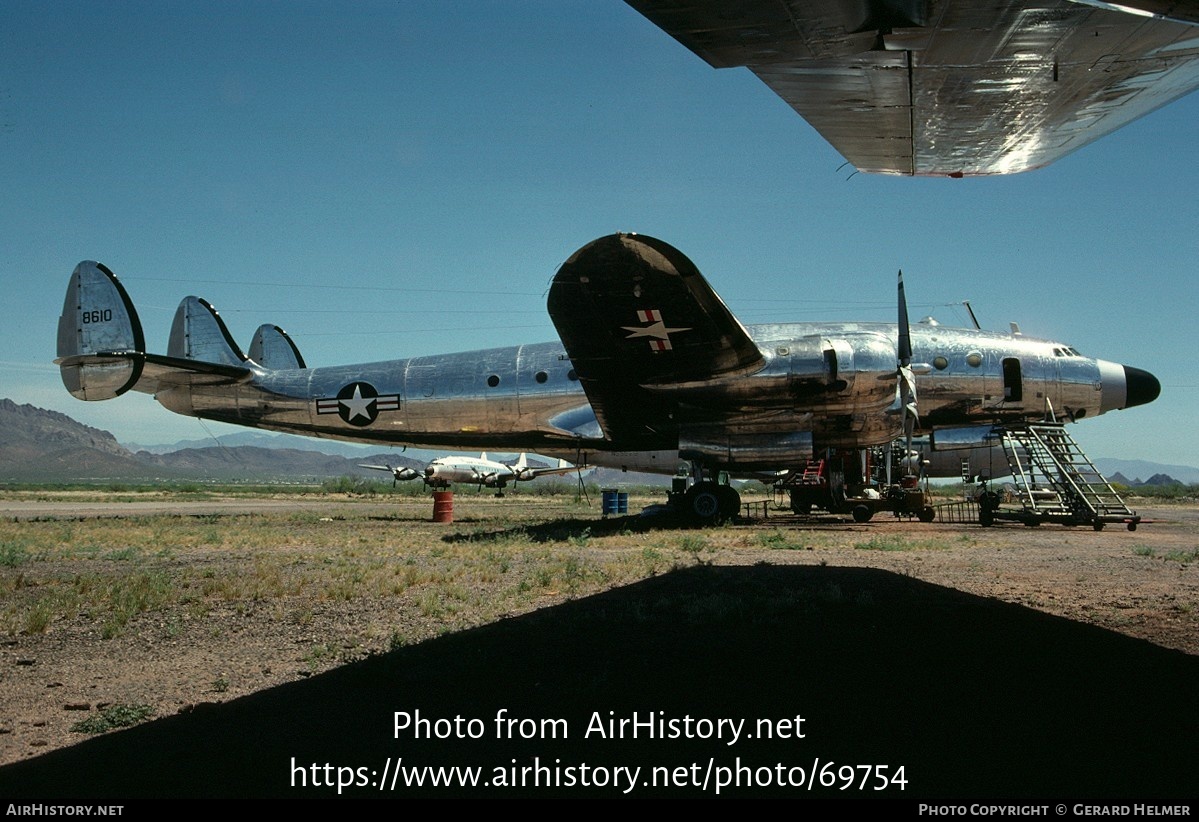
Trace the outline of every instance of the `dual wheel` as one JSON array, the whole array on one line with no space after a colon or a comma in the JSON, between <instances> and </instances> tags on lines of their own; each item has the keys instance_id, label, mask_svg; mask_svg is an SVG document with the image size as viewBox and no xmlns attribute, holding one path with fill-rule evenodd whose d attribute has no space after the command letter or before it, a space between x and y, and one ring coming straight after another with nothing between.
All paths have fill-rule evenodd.
<instances>
[{"instance_id":1,"label":"dual wheel","mask_svg":"<svg viewBox=\"0 0 1199 822\"><path fill-rule=\"evenodd\" d=\"M736 490L726 485L721 485L714 482L702 482L694 485L685 492L683 501L685 513L689 519L702 524L708 524L730 520L739 513L741 505L740 496Z\"/></svg>"}]
</instances>

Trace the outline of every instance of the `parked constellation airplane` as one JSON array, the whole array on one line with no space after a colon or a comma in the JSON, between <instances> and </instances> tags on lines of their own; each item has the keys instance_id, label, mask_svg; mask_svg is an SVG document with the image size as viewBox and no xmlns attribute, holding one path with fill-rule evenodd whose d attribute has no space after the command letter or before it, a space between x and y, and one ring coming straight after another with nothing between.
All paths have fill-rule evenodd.
<instances>
[{"instance_id":1,"label":"parked constellation airplane","mask_svg":"<svg viewBox=\"0 0 1199 822\"><path fill-rule=\"evenodd\" d=\"M391 472L395 481L406 481L421 478L428 487L447 488L452 484L470 484L497 489L497 496L503 496L503 489L509 483L533 480L541 476L565 474L575 472L577 468L560 458L557 466L529 466L526 453L521 452L515 464L509 465L489 458L484 451L479 457L451 456L439 457L429 462L421 472L413 468L363 464L359 467Z\"/></svg>"},{"instance_id":2,"label":"parked constellation airplane","mask_svg":"<svg viewBox=\"0 0 1199 822\"><path fill-rule=\"evenodd\" d=\"M193 296L184 299L176 312L165 356L148 353L134 305L113 273L97 262L81 262L71 277L58 330L58 360L65 386L83 400L110 399L130 390L153 394L162 405L177 413L278 431L359 441L469 450L527 450L590 465L674 474L681 461L690 462L692 483L684 501L697 517L731 514L740 508L736 491L716 481L721 471L748 477L779 471L803 472L807 463L835 449L866 449L906 436L928 434L934 447L991 447L995 427L1043 419L1049 408L1072 421L1153 401L1161 389L1155 376L1143 370L1085 356L1059 342L922 323L909 325L901 287L899 323L774 324L743 327L687 257L665 242L636 234L614 234L590 242L561 265L549 290L548 310L562 341L337 367L308 368L291 340L273 324L259 327L247 356L236 346L213 306Z\"/></svg>"}]
</instances>

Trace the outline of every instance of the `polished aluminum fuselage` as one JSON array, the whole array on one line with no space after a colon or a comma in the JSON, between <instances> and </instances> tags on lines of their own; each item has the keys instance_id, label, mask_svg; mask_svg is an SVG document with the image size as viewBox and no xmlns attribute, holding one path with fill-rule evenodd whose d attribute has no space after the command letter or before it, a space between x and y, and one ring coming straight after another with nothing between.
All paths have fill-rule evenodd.
<instances>
[{"instance_id":1,"label":"polished aluminum fuselage","mask_svg":"<svg viewBox=\"0 0 1199 822\"><path fill-rule=\"evenodd\" d=\"M658 440L635 451L604 436L561 343L543 343L339 367L275 370L254 368L254 378L235 386L160 385L156 397L166 407L179 413L278 431L365 442L471 450L531 451L591 464L674 473L681 457L732 469L756 470L793 467L824 447L863 447L888 442L900 433L903 421L896 404L896 329L893 324L764 324L746 329L764 354L765 364L751 374L654 388L676 411L662 423ZM961 429L1045 418L1048 412L1076 419L1124 406L1122 366L1080 356L1061 343L966 329L917 324L911 330L921 432Z\"/></svg>"}]
</instances>

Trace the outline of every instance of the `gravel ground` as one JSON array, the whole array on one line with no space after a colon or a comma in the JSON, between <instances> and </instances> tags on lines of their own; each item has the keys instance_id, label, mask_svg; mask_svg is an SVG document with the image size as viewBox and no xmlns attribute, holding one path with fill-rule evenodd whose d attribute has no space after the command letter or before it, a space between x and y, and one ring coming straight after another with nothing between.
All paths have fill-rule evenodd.
<instances>
[{"instance_id":1,"label":"gravel ground","mask_svg":"<svg viewBox=\"0 0 1199 822\"><path fill-rule=\"evenodd\" d=\"M369 591L340 598L236 599L216 604L202 614L182 604L137 615L118 636L103 639L95 620L86 615L33 634L18 633L0 638L0 765L27 760L88 738L72 727L114 705L148 705L156 718L179 714L314 676L346 664L497 618L543 610L636 580L598 572L576 586L553 583L491 611L477 606L492 590L487 578L462 583L472 591L455 610L431 608L411 587L402 596ZM873 569L1102 628L1193 656L1199 654L1199 506L1138 507L1145 520L1139 530L1006 526L989 528L903 522L881 517L868 524L797 522L784 517L703 532L639 531L631 520L623 527L604 522L561 539L535 539L528 551L547 563L559 550L584 568L601 568L621 556L646 562L647 576L689 566L812 566ZM391 529L406 515L425 528L423 508L343 502L270 501L259 506L271 510L319 510L323 521L367 525L387 510ZM449 545L510 529L507 519L492 526L494 505L528 505L524 501L482 501L430 540ZM252 552L201 547L173 549L171 568L216 563L235 574L257 562ZM0 503L0 516L10 519L93 517L90 502ZM295 562L322 560L324 548L298 543L287 550ZM38 575L78 573L71 561L38 563ZM108 503L107 515L145 517L148 511ZM221 506L205 501L196 512L212 515ZM0 568L2 574L33 573L27 569ZM187 516L186 505L175 503L170 510ZM240 512L246 503L238 500L226 510ZM915 536L928 547L911 547Z\"/></svg>"}]
</instances>

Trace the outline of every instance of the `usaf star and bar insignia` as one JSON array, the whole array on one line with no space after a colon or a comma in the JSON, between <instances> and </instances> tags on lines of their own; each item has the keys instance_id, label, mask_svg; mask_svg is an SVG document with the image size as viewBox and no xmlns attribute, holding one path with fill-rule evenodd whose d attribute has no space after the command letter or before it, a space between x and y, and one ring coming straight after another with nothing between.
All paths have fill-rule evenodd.
<instances>
[{"instance_id":1,"label":"usaf star and bar insignia","mask_svg":"<svg viewBox=\"0 0 1199 822\"><path fill-rule=\"evenodd\" d=\"M381 411L398 411L401 405L399 394L379 395L377 391L371 384L364 382L354 382L343 387L334 398L320 398L315 401L317 414L337 414L348 424L360 427L367 426L374 422Z\"/></svg>"},{"instance_id":2,"label":"usaf star and bar insignia","mask_svg":"<svg viewBox=\"0 0 1199 822\"><path fill-rule=\"evenodd\" d=\"M652 353L657 353L672 349L670 334L688 331L692 329L685 327L667 327L660 311L656 309L637 310L637 317L640 322L649 324L644 326L622 327L623 330L630 332L625 339L646 338Z\"/></svg>"}]
</instances>

